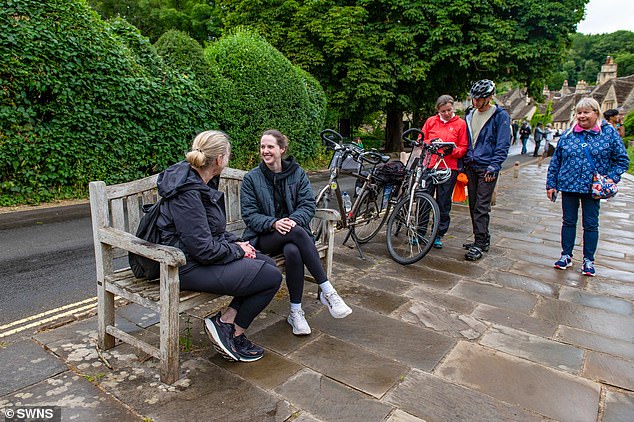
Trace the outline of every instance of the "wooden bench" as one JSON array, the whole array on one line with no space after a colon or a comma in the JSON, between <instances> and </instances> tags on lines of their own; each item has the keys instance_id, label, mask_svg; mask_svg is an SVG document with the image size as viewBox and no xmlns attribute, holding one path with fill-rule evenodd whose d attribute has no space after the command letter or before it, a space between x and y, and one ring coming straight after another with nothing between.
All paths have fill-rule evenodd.
<instances>
[{"instance_id":1,"label":"wooden bench","mask_svg":"<svg viewBox=\"0 0 634 422\"><path fill-rule=\"evenodd\" d=\"M185 264L185 256L179 248L154 244L140 239L134 235L142 214L142 205L155 203L157 199L157 174L146 178L126 183L108 186L102 181L91 182L89 186L96 265L98 296L98 329L99 345L103 350L115 347L115 338L130 344L160 360L160 376L163 383L172 384L179 378L179 314L193 309L218 297L212 294L180 290L178 268ZM155 311L160 317L160 342L159 348L126 332L115 326L115 295ZM245 171L228 168L222 172L219 189L224 192L227 216L227 230L240 236L245 226L241 218L239 191ZM331 278L334 241L335 222L340 219L338 212L333 210L319 209L314 217L325 221L325 228L320 239L316 239L316 245L324 263L327 276ZM127 265L128 251L160 262L160 276L158 280L136 279ZM117 259L126 263L126 268L115 270ZM284 257L274 257L279 267L284 267ZM191 313L200 319L206 315Z\"/></svg>"}]
</instances>

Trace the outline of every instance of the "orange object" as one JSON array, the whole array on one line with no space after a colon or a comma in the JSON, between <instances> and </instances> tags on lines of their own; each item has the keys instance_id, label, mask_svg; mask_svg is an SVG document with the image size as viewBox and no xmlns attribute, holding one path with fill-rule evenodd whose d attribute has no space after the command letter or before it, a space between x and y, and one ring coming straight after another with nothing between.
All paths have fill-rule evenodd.
<instances>
[{"instance_id":1,"label":"orange object","mask_svg":"<svg viewBox=\"0 0 634 422\"><path fill-rule=\"evenodd\" d=\"M452 197L452 202L464 202L466 199L466 195L465 190L468 180L466 173L460 173L457 178Z\"/></svg>"}]
</instances>

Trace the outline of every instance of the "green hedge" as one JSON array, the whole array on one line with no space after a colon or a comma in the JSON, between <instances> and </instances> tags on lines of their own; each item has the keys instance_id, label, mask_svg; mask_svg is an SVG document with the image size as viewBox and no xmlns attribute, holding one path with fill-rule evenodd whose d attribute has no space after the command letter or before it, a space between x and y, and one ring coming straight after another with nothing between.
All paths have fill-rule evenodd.
<instances>
[{"instance_id":1,"label":"green hedge","mask_svg":"<svg viewBox=\"0 0 634 422\"><path fill-rule=\"evenodd\" d=\"M165 34L155 47L133 26L120 18L105 22L81 0L0 0L0 202L1 206L85 196L88 183L93 180L118 183L153 174L182 159L193 137L202 130L218 128L228 132L234 143L232 166L247 169L258 163L259 133L268 128L278 128L291 138L291 150L300 161L311 162L321 151L318 134L323 124L326 100L323 91L314 78L294 66L262 38L248 32L239 32L214 43L205 52L193 39L175 31Z\"/></svg>"},{"instance_id":2,"label":"green hedge","mask_svg":"<svg viewBox=\"0 0 634 422\"><path fill-rule=\"evenodd\" d=\"M194 82L167 70L147 40L139 35L135 28L120 20L106 23L83 2L63 0L21 0L0 2L0 70L2 82L0 112L0 205L36 202L57 198L85 195L87 183L92 180L104 180L109 183L128 181L162 169L181 158L193 135L203 128L201 122L209 121L210 102Z\"/></svg>"},{"instance_id":3,"label":"green hedge","mask_svg":"<svg viewBox=\"0 0 634 422\"><path fill-rule=\"evenodd\" d=\"M217 117L221 129L226 131L232 138L233 152L232 166L247 168L255 166L259 160L259 137L264 130L271 128L278 129L290 138L289 150L300 162L312 159L319 151L321 146L318 134L322 126L325 112L325 97L318 83L308 74L299 70L277 50L255 33L245 30L237 30L234 34L225 36L205 49L205 55L218 72L220 81L211 88L217 107Z\"/></svg>"}]
</instances>

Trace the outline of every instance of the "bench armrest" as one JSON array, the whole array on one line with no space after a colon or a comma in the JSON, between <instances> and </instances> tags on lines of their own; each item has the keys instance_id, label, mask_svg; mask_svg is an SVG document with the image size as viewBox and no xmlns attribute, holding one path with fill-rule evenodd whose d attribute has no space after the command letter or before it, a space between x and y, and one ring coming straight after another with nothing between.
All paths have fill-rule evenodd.
<instances>
[{"instance_id":1,"label":"bench armrest","mask_svg":"<svg viewBox=\"0 0 634 422\"><path fill-rule=\"evenodd\" d=\"M327 221L339 221L341 218L340 213L337 211L332 209L322 208L317 208L315 212L314 218L315 218Z\"/></svg>"},{"instance_id":2,"label":"bench armrest","mask_svg":"<svg viewBox=\"0 0 634 422\"><path fill-rule=\"evenodd\" d=\"M133 253L153 260L158 262L177 267L184 265L186 261L184 254L180 249L175 247L156 244L143 240L131 234L124 231L109 227L99 228L98 238L100 242L111 246L120 248Z\"/></svg>"}]
</instances>

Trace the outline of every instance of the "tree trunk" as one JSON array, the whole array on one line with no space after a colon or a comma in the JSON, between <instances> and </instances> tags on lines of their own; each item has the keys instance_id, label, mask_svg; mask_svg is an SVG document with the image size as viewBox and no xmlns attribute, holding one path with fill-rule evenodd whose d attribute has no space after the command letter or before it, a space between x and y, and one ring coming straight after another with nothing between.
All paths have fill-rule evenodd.
<instances>
[{"instance_id":1,"label":"tree trunk","mask_svg":"<svg viewBox=\"0 0 634 422\"><path fill-rule=\"evenodd\" d=\"M386 126L386 135L385 152L399 152L403 151L403 143L401 137L403 130L403 123L402 121L403 111L391 109L387 111Z\"/></svg>"}]
</instances>

